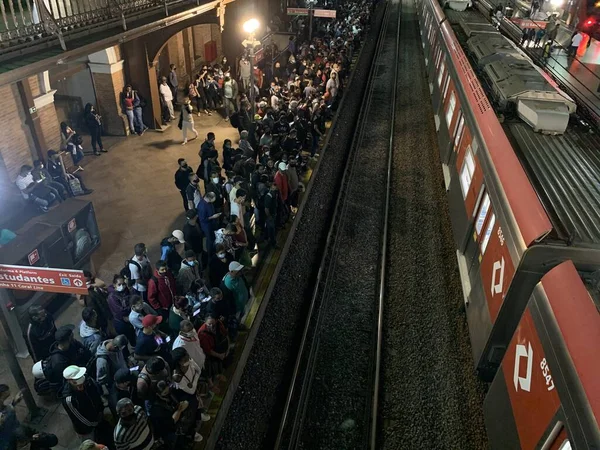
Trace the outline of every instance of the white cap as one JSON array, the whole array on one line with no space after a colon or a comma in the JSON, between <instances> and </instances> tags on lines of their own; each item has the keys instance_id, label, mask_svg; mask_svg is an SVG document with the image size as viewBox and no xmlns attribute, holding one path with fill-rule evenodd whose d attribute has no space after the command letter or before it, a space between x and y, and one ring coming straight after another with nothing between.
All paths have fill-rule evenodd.
<instances>
[{"instance_id":1,"label":"white cap","mask_svg":"<svg viewBox=\"0 0 600 450\"><path fill-rule=\"evenodd\" d=\"M67 381L73 381L77 384L81 384L85 381L86 367L79 367L75 365L72 365L63 370L63 376Z\"/></svg>"},{"instance_id":2,"label":"white cap","mask_svg":"<svg viewBox=\"0 0 600 450\"><path fill-rule=\"evenodd\" d=\"M287 170L287 164L284 162L280 162L278 166L278 169L283 171Z\"/></svg>"},{"instance_id":3,"label":"white cap","mask_svg":"<svg viewBox=\"0 0 600 450\"><path fill-rule=\"evenodd\" d=\"M243 265L238 262L234 261L232 261L229 265L229 271L238 271L243 269L244 267Z\"/></svg>"},{"instance_id":4,"label":"white cap","mask_svg":"<svg viewBox=\"0 0 600 450\"><path fill-rule=\"evenodd\" d=\"M45 379L45 375L44 374L42 365L42 361L39 361L33 365L32 370L32 374L34 378L41 379Z\"/></svg>"},{"instance_id":5,"label":"white cap","mask_svg":"<svg viewBox=\"0 0 600 450\"><path fill-rule=\"evenodd\" d=\"M177 238L180 243L185 243L184 235L182 231L180 230L175 230L172 232L172 236L176 238Z\"/></svg>"}]
</instances>

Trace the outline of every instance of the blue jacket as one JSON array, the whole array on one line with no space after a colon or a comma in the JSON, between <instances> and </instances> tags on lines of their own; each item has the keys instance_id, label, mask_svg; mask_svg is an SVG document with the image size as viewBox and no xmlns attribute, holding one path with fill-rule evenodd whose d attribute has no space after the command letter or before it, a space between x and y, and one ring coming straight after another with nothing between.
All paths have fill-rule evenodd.
<instances>
[{"instance_id":1,"label":"blue jacket","mask_svg":"<svg viewBox=\"0 0 600 450\"><path fill-rule=\"evenodd\" d=\"M202 229L207 235L214 230L214 219L209 219L215 212L214 204L206 202L202 197L197 205L198 218Z\"/></svg>"}]
</instances>

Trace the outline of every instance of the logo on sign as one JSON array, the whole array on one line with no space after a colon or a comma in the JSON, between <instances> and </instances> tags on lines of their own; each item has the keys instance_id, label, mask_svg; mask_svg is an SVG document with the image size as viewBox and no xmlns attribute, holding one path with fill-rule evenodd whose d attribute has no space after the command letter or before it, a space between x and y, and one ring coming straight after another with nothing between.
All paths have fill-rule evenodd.
<instances>
[{"instance_id":1,"label":"logo on sign","mask_svg":"<svg viewBox=\"0 0 600 450\"><path fill-rule=\"evenodd\" d=\"M76 222L75 218L73 218L69 221L68 226L68 232L71 232L75 230L76 228Z\"/></svg>"},{"instance_id":2,"label":"logo on sign","mask_svg":"<svg viewBox=\"0 0 600 450\"><path fill-rule=\"evenodd\" d=\"M28 256L28 260L30 265L34 265L40 259L38 250L36 248L35 250L31 252Z\"/></svg>"},{"instance_id":3,"label":"logo on sign","mask_svg":"<svg viewBox=\"0 0 600 450\"><path fill-rule=\"evenodd\" d=\"M515 389L518 393L519 388L524 391L530 392L533 361L533 351L530 343L528 343L528 347L518 344L516 347L514 377L513 377ZM520 363L524 358L526 359L527 369L525 377L520 377Z\"/></svg>"},{"instance_id":4,"label":"logo on sign","mask_svg":"<svg viewBox=\"0 0 600 450\"><path fill-rule=\"evenodd\" d=\"M61 284L64 286L71 286L71 280L69 278L61 277Z\"/></svg>"},{"instance_id":5,"label":"logo on sign","mask_svg":"<svg viewBox=\"0 0 600 450\"><path fill-rule=\"evenodd\" d=\"M82 287L83 285L83 281L79 279L75 279L74 281L73 279L73 285L77 287Z\"/></svg>"},{"instance_id":6,"label":"logo on sign","mask_svg":"<svg viewBox=\"0 0 600 450\"><path fill-rule=\"evenodd\" d=\"M494 262L492 272L492 279L491 292L492 296L501 293L503 288L503 283L505 262L503 256L500 261ZM497 277L498 281L496 282Z\"/></svg>"}]
</instances>

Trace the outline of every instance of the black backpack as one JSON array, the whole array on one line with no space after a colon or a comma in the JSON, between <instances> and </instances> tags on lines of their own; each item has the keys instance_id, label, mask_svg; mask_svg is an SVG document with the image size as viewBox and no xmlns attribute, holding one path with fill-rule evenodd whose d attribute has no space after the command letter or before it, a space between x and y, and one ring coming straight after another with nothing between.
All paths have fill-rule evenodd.
<instances>
[{"instance_id":1,"label":"black backpack","mask_svg":"<svg viewBox=\"0 0 600 450\"><path fill-rule=\"evenodd\" d=\"M131 287L133 283L132 277L131 275L130 264L134 264L140 271L140 275L142 272L142 266L137 262L131 259L125 262L124 266L119 273L121 277L123 277L129 286Z\"/></svg>"}]
</instances>

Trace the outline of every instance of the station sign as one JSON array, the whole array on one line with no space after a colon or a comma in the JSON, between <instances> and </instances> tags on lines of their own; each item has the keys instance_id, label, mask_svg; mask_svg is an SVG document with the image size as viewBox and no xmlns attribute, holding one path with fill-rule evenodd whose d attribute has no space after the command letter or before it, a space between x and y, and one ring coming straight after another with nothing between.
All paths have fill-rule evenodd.
<instances>
[{"instance_id":1,"label":"station sign","mask_svg":"<svg viewBox=\"0 0 600 450\"><path fill-rule=\"evenodd\" d=\"M309 10L306 8L287 8L287 15L293 15L308 16Z\"/></svg>"},{"instance_id":2,"label":"station sign","mask_svg":"<svg viewBox=\"0 0 600 450\"><path fill-rule=\"evenodd\" d=\"M537 28L545 29L548 22L544 21L536 21L529 19L510 18L510 21L514 23L522 29Z\"/></svg>"},{"instance_id":3,"label":"station sign","mask_svg":"<svg viewBox=\"0 0 600 450\"><path fill-rule=\"evenodd\" d=\"M35 291L88 295L88 291L83 271L77 270L30 267L25 266L5 265L0 264L0 288L4 288L16 290Z\"/></svg>"},{"instance_id":4,"label":"station sign","mask_svg":"<svg viewBox=\"0 0 600 450\"><path fill-rule=\"evenodd\" d=\"M330 18L335 19L336 17L336 10L328 9L315 9L314 11L314 15L315 17L326 18Z\"/></svg>"}]
</instances>

